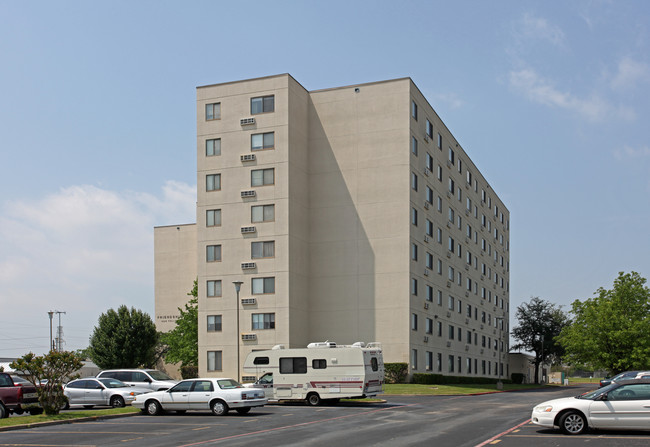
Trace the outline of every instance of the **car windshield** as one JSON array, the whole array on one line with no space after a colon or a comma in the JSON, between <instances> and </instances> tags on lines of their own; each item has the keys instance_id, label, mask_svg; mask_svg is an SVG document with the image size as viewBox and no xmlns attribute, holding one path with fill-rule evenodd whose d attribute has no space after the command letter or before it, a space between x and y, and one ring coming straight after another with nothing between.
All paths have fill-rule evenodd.
<instances>
[{"instance_id":1,"label":"car windshield","mask_svg":"<svg viewBox=\"0 0 650 447\"><path fill-rule=\"evenodd\" d=\"M580 399L593 400L604 393L606 393L613 389L617 388L618 386L617 384L613 383L611 384L606 386L590 392L585 393L581 395L576 396L576 398Z\"/></svg>"},{"instance_id":2,"label":"car windshield","mask_svg":"<svg viewBox=\"0 0 650 447\"><path fill-rule=\"evenodd\" d=\"M162 372L155 370L151 370L153 371L147 371L150 376L155 380L167 381L168 380L174 380L166 374Z\"/></svg>"},{"instance_id":3,"label":"car windshield","mask_svg":"<svg viewBox=\"0 0 650 447\"><path fill-rule=\"evenodd\" d=\"M223 379L217 381L220 388L222 389L226 389L243 388L243 387L240 383L235 380L231 379Z\"/></svg>"},{"instance_id":4,"label":"car windshield","mask_svg":"<svg viewBox=\"0 0 650 447\"><path fill-rule=\"evenodd\" d=\"M108 378L104 378L106 379L99 379L99 380L102 384L108 388L114 388L126 387L130 386L121 381L116 379Z\"/></svg>"}]
</instances>

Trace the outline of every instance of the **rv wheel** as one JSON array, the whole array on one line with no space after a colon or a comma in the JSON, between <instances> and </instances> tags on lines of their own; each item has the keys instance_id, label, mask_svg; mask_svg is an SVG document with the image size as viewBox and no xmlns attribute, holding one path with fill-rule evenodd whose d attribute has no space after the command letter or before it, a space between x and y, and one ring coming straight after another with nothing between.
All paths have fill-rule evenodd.
<instances>
[{"instance_id":1,"label":"rv wheel","mask_svg":"<svg viewBox=\"0 0 650 447\"><path fill-rule=\"evenodd\" d=\"M309 406L316 406L320 405L321 401L321 400L320 396L316 393L309 393L306 400Z\"/></svg>"}]
</instances>

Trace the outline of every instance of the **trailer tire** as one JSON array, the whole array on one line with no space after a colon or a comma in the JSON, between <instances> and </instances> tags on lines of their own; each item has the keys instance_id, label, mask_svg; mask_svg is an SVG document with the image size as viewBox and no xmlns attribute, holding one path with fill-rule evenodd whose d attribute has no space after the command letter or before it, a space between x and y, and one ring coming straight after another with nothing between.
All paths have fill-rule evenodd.
<instances>
[{"instance_id":1,"label":"trailer tire","mask_svg":"<svg viewBox=\"0 0 650 447\"><path fill-rule=\"evenodd\" d=\"M320 405L322 401L320 397L317 393L313 392L307 395L306 401L308 405L313 406L318 406Z\"/></svg>"}]
</instances>

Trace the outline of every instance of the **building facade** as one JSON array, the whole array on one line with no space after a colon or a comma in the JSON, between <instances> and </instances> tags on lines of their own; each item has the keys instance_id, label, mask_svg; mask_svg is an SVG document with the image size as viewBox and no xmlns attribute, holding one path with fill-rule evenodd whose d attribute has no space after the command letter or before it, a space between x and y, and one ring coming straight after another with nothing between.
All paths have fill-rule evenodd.
<instances>
[{"instance_id":1,"label":"building facade","mask_svg":"<svg viewBox=\"0 0 650 447\"><path fill-rule=\"evenodd\" d=\"M381 341L386 362L409 362L410 372L493 377L507 376L509 292L509 212L410 78L307 92L290 74L197 87L197 166L196 274L199 288L199 374L241 376L241 365L247 353L279 344L300 348L315 340L342 343ZM156 277L157 291L164 289L165 277ZM241 282L239 293L233 283Z\"/></svg>"}]
</instances>

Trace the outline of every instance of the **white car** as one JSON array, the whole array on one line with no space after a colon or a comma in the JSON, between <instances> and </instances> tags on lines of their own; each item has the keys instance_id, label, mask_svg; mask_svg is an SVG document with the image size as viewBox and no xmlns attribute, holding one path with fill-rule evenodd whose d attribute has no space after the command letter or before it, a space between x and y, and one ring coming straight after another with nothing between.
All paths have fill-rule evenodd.
<instances>
[{"instance_id":1,"label":"white car","mask_svg":"<svg viewBox=\"0 0 650 447\"><path fill-rule=\"evenodd\" d=\"M101 371L96 378L113 378L121 381L129 385L144 388L148 388L154 391L158 391L167 390L179 382L174 380L166 374L158 370L146 369L118 369L116 370L109 370Z\"/></svg>"},{"instance_id":2,"label":"white car","mask_svg":"<svg viewBox=\"0 0 650 447\"><path fill-rule=\"evenodd\" d=\"M72 405L82 405L86 408L91 408L96 405L109 405L113 407L123 407L133 401L136 395L150 392L150 389L133 387L115 379L106 378L102 379L92 378L86 378L70 381L64 388L64 394L66 398L66 403L64 409L68 409Z\"/></svg>"},{"instance_id":3,"label":"white car","mask_svg":"<svg viewBox=\"0 0 650 447\"><path fill-rule=\"evenodd\" d=\"M182 381L168 390L151 393L139 396L132 402L132 406L141 409L144 414L156 415L168 410L183 413L188 410L208 410L219 416L227 414L230 409L234 409L241 415L248 413L252 407L260 407L268 403L263 390L244 388L238 381L228 378L196 378Z\"/></svg>"},{"instance_id":4,"label":"white car","mask_svg":"<svg viewBox=\"0 0 650 447\"><path fill-rule=\"evenodd\" d=\"M532 412L531 421L535 424L550 428L558 428L566 434L572 435L581 434L589 428L598 429L650 430L650 379L626 379L578 396L547 401L535 406Z\"/></svg>"}]
</instances>

